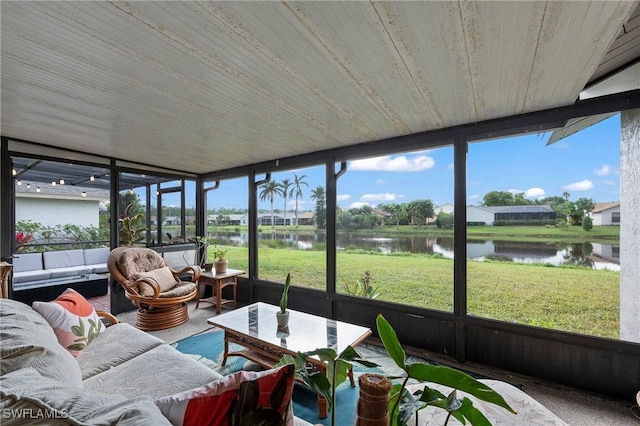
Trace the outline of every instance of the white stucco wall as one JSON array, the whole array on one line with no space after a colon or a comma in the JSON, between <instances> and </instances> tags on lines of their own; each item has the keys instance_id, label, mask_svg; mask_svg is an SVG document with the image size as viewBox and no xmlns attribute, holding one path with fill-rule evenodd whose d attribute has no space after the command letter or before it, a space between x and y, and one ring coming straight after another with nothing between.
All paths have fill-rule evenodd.
<instances>
[{"instance_id":1,"label":"white stucco wall","mask_svg":"<svg viewBox=\"0 0 640 426\"><path fill-rule=\"evenodd\" d=\"M620 213L620 206L618 206L613 208L605 210L601 212L591 214L593 221L593 225L598 226L602 225L606 226L609 225L613 225L612 218L612 214L615 212ZM622 221L622 216L620 220Z\"/></svg>"},{"instance_id":2,"label":"white stucco wall","mask_svg":"<svg viewBox=\"0 0 640 426\"><path fill-rule=\"evenodd\" d=\"M495 217L495 214L492 212L476 206L471 205L467 207L467 222L483 222L487 225L492 225Z\"/></svg>"},{"instance_id":3,"label":"white stucco wall","mask_svg":"<svg viewBox=\"0 0 640 426\"><path fill-rule=\"evenodd\" d=\"M620 253L620 339L640 343L640 215L636 214L640 211L640 109L625 111L621 113L621 159L620 163L621 179L621 221L620 238L621 242Z\"/></svg>"},{"instance_id":4,"label":"white stucco wall","mask_svg":"<svg viewBox=\"0 0 640 426\"><path fill-rule=\"evenodd\" d=\"M23 197L16 197L16 222L22 220L29 220L40 223L45 226L50 227L58 225L72 224L85 227L92 226L98 227L99 223L99 201L93 200L79 200Z\"/></svg>"}]
</instances>

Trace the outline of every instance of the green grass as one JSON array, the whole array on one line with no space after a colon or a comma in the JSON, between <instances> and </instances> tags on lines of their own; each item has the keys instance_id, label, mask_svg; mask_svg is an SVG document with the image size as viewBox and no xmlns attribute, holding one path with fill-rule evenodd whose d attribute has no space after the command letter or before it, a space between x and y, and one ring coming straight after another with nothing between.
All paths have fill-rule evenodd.
<instances>
[{"instance_id":1,"label":"green grass","mask_svg":"<svg viewBox=\"0 0 640 426\"><path fill-rule=\"evenodd\" d=\"M619 339L619 272L572 267L555 267L498 262L468 262L468 311L470 315L603 337ZM395 255L337 252L337 292L344 293L342 282L361 279L365 270L370 270L373 285L382 293L378 300L451 312L453 308L453 261L435 256L403 254ZM260 278L283 283L290 271L293 285L325 290L325 253L321 251L305 251L285 249L259 248ZM248 249L235 247L228 254L230 268L247 270Z\"/></svg>"}]
</instances>

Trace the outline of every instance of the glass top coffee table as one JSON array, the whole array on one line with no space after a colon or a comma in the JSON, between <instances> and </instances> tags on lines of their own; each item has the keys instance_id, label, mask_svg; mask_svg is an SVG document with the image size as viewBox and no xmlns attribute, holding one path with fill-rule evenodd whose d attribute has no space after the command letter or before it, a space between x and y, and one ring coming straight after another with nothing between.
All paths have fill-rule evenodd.
<instances>
[{"instance_id":1,"label":"glass top coffee table","mask_svg":"<svg viewBox=\"0 0 640 426\"><path fill-rule=\"evenodd\" d=\"M267 368L271 368L286 354L296 356L298 352L309 352L319 348L332 348L339 354L349 346L355 347L371 335L371 330L365 327L325 318L289 309L289 324L286 330L278 330L276 317L279 307L259 302L207 319L208 323L225 330L223 366L229 356L241 356ZM318 359L309 358L308 365L326 374L326 364ZM327 418L326 400L320 395L318 397L320 418ZM244 346L244 350L229 352L229 342ZM353 376L350 370L351 385L354 386Z\"/></svg>"}]
</instances>

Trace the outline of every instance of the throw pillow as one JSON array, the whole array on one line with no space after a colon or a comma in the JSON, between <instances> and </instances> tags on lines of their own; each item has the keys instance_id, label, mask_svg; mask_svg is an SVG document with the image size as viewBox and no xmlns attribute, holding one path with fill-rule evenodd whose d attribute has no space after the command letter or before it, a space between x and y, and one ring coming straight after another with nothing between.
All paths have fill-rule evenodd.
<instances>
[{"instance_id":1,"label":"throw pillow","mask_svg":"<svg viewBox=\"0 0 640 426\"><path fill-rule=\"evenodd\" d=\"M290 364L281 367L259 372L239 371L201 387L156 400L156 404L173 425L189 426L194 425L224 426L229 425L293 425L293 417L290 409L294 380L294 366Z\"/></svg>"},{"instance_id":2,"label":"throw pillow","mask_svg":"<svg viewBox=\"0 0 640 426\"><path fill-rule=\"evenodd\" d=\"M103 324L92 305L79 293L69 287L57 298L51 302L34 302L32 306L38 313L44 317L53 329L59 343L71 353L75 358L86 348L87 344L101 332L104 328Z\"/></svg>"},{"instance_id":3,"label":"throw pillow","mask_svg":"<svg viewBox=\"0 0 640 426\"><path fill-rule=\"evenodd\" d=\"M164 292L169 290L175 286L177 282L169 267L164 267L146 272L138 272L133 275L133 280L138 280L144 278L150 278L157 282L160 288L160 292ZM139 291L142 296L151 297L154 295L153 287L142 282L139 286Z\"/></svg>"}]
</instances>

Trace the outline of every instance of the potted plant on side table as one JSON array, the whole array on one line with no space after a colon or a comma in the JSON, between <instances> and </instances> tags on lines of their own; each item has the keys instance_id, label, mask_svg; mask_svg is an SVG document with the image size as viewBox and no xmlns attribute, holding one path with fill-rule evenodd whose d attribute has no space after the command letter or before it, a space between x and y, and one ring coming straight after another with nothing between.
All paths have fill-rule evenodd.
<instances>
[{"instance_id":1,"label":"potted plant on side table","mask_svg":"<svg viewBox=\"0 0 640 426\"><path fill-rule=\"evenodd\" d=\"M225 256L229 249L214 244L213 249L213 255L216 260L215 263L215 274L218 275L226 273L227 269L228 262Z\"/></svg>"},{"instance_id":2,"label":"potted plant on side table","mask_svg":"<svg viewBox=\"0 0 640 426\"><path fill-rule=\"evenodd\" d=\"M279 302L280 310L276 314L278 329L282 329L287 327L288 323L289 315L289 311L287 310L288 300L288 292L291 282L290 273L288 273L285 282L282 294Z\"/></svg>"}]
</instances>

